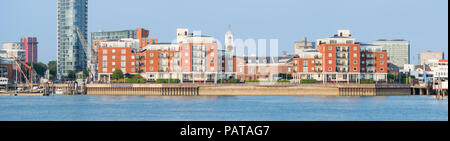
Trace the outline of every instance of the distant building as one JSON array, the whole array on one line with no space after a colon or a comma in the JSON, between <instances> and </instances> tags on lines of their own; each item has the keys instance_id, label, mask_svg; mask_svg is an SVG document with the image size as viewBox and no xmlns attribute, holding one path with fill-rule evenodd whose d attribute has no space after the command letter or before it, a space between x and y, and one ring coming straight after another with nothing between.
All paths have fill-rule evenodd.
<instances>
[{"instance_id":1,"label":"distant building","mask_svg":"<svg viewBox=\"0 0 450 141\"><path fill-rule=\"evenodd\" d=\"M87 55L88 49L87 45L83 45L83 41L78 35L84 36L84 38L88 38L88 0L58 0L57 3L57 73L59 79L67 77L68 73L71 71L77 73L84 70L87 70Z\"/></svg>"},{"instance_id":2,"label":"distant building","mask_svg":"<svg viewBox=\"0 0 450 141\"><path fill-rule=\"evenodd\" d=\"M0 85L12 84L14 81L15 76L13 61L11 59L7 59L2 57L0 57Z\"/></svg>"},{"instance_id":3,"label":"distant building","mask_svg":"<svg viewBox=\"0 0 450 141\"><path fill-rule=\"evenodd\" d=\"M16 57L23 61L27 60L26 59L26 50L24 48L24 44L20 42L4 42L2 45L2 49L5 53L6 51L6 57L5 55L1 55L8 59L13 59L14 61L14 57Z\"/></svg>"},{"instance_id":4,"label":"distant building","mask_svg":"<svg viewBox=\"0 0 450 141\"><path fill-rule=\"evenodd\" d=\"M427 51L425 52L420 52L419 56L420 60L420 65L430 65L430 60L440 60L444 59L444 52L434 51Z\"/></svg>"},{"instance_id":5,"label":"distant building","mask_svg":"<svg viewBox=\"0 0 450 141\"><path fill-rule=\"evenodd\" d=\"M443 60L434 60L430 66L431 71L432 69L433 75L433 89L447 89L448 91L448 60L441 59Z\"/></svg>"},{"instance_id":6,"label":"distant building","mask_svg":"<svg viewBox=\"0 0 450 141\"><path fill-rule=\"evenodd\" d=\"M382 46L384 51L385 50L386 50L388 54L388 63L395 65L400 68L404 66L404 64L410 64L411 62L410 53L411 51L410 42L402 39L389 40L383 39L379 39L381 40L374 41L373 44L375 45Z\"/></svg>"},{"instance_id":7,"label":"distant building","mask_svg":"<svg viewBox=\"0 0 450 141\"><path fill-rule=\"evenodd\" d=\"M294 43L294 50L295 54L301 54L303 52L307 50L311 50L315 49L315 42L308 42L306 37L303 37L301 41L297 42Z\"/></svg>"},{"instance_id":8,"label":"distant building","mask_svg":"<svg viewBox=\"0 0 450 141\"><path fill-rule=\"evenodd\" d=\"M38 45L37 47L38 42L36 37L23 37L21 40L22 44L23 42L26 57L25 62L27 63L31 63L38 62Z\"/></svg>"}]
</instances>

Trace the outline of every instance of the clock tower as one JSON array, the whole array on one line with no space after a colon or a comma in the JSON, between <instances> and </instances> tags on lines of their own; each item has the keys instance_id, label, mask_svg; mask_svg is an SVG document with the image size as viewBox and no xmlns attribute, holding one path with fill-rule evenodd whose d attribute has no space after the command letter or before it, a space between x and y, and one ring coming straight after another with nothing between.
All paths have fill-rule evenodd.
<instances>
[{"instance_id":1,"label":"clock tower","mask_svg":"<svg viewBox=\"0 0 450 141\"><path fill-rule=\"evenodd\" d=\"M229 25L228 30L225 35L225 50L226 52L234 54L234 47L235 49L234 40L234 36L231 30L231 25Z\"/></svg>"}]
</instances>

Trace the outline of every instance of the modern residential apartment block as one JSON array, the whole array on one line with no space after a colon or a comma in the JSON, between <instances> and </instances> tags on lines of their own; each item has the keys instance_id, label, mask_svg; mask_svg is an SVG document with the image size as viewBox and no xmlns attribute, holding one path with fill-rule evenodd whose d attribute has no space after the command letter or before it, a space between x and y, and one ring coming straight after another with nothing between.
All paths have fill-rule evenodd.
<instances>
[{"instance_id":1,"label":"modern residential apartment block","mask_svg":"<svg viewBox=\"0 0 450 141\"><path fill-rule=\"evenodd\" d=\"M123 73L139 74L151 82L162 78L180 79L182 81L212 81L217 80L218 66L218 49L216 41L213 37L192 34L185 28L179 28L177 31L177 42L167 43L157 43L156 40L138 39L126 39L99 41L98 52L98 64L99 68L98 72L100 81L110 81L110 76L115 69L121 69Z\"/></svg>"},{"instance_id":2,"label":"modern residential apartment block","mask_svg":"<svg viewBox=\"0 0 450 141\"><path fill-rule=\"evenodd\" d=\"M100 45L103 41L103 44L107 44L109 42L122 41L124 41L120 39L136 39L136 41L140 43L137 43L138 47L144 47L145 45L158 43L157 42L159 41L155 38L147 38L150 34L149 30L148 30L141 28L137 28L136 30L132 30L110 31L104 31L92 32L91 35L91 42L92 46L91 51L91 57L89 67L91 70L91 75L92 73L95 78L98 74L98 50L101 45ZM138 50L138 48L135 49ZM125 46L120 46L123 47Z\"/></svg>"},{"instance_id":3,"label":"modern residential apartment block","mask_svg":"<svg viewBox=\"0 0 450 141\"><path fill-rule=\"evenodd\" d=\"M76 73L87 69L87 58L88 46L84 42L88 36L88 0L57 0L57 6L58 4L57 11L58 14L57 21L57 70L58 78L62 78L67 77L68 73L72 71Z\"/></svg>"},{"instance_id":4,"label":"modern residential apartment block","mask_svg":"<svg viewBox=\"0 0 450 141\"><path fill-rule=\"evenodd\" d=\"M372 45L361 44L361 43L355 41L349 30L339 30L337 34L332 37L317 40L318 45L317 47L317 51L313 51L303 52L293 59L294 72L293 73L294 81L298 82L302 79L315 79L319 81L330 82L337 82L342 81L353 82L357 82L361 79L372 79L376 81L387 81L387 52L380 47Z\"/></svg>"}]
</instances>

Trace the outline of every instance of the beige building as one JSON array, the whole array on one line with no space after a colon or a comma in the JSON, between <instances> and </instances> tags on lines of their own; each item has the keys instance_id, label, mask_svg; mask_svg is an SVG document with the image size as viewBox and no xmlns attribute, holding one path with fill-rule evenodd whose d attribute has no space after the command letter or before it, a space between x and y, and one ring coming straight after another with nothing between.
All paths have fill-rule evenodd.
<instances>
[{"instance_id":1,"label":"beige building","mask_svg":"<svg viewBox=\"0 0 450 141\"><path fill-rule=\"evenodd\" d=\"M444 59L444 52L434 51L427 51L425 52L421 52L420 55L420 65L428 65L430 64L430 60L439 60Z\"/></svg>"},{"instance_id":2,"label":"beige building","mask_svg":"<svg viewBox=\"0 0 450 141\"><path fill-rule=\"evenodd\" d=\"M295 54L299 55L306 51L315 49L315 42L308 42L306 37L303 37L301 41L297 42L294 43L294 46Z\"/></svg>"}]
</instances>

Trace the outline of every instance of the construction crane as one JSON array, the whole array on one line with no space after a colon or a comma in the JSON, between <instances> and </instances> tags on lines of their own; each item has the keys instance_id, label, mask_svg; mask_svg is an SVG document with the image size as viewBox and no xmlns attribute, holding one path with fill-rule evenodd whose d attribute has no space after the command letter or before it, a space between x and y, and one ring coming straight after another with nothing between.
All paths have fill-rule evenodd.
<instances>
[{"instance_id":1,"label":"construction crane","mask_svg":"<svg viewBox=\"0 0 450 141\"><path fill-rule=\"evenodd\" d=\"M30 66L18 58L16 57L14 57L14 58L16 62L16 64L20 71L23 75L26 80L27 84L29 80L30 90L33 88L33 63L31 63L31 66ZM28 80L28 78L24 72L21 68L19 63L17 62L19 62L28 69L29 75L30 80L29 78Z\"/></svg>"}]
</instances>

